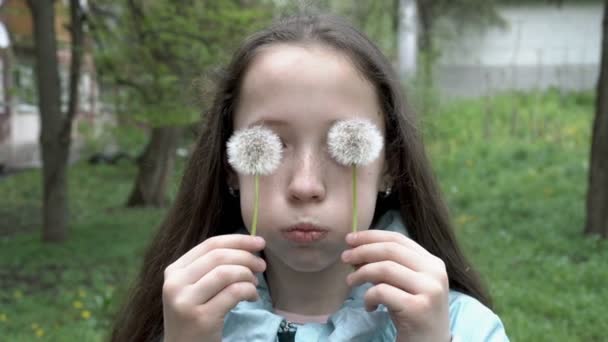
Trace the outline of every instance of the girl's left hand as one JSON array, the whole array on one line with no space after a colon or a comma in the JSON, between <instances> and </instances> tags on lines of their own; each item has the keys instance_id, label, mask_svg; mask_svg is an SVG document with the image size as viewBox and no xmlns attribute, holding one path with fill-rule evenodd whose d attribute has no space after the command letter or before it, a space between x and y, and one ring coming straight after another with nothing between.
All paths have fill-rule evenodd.
<instances>
[{"instance_id":1,"label":"girl's left hand","mask_svg":"<svg viewBox=\"0 0 608 342\"><path fill-rule=\"evenodd\" d=\"M351 248L342 253L342 260L346 263L358 268L346 278L350 287L369 282L375 284L366 293L364 297L366 308L370 312L380 304L385 305L388 309L398 334L397 341L450 341L448 296L449 282L444 262L407 237L396 232L373 230L347 234L346 241Z\"/></svg>"}]
</instances>

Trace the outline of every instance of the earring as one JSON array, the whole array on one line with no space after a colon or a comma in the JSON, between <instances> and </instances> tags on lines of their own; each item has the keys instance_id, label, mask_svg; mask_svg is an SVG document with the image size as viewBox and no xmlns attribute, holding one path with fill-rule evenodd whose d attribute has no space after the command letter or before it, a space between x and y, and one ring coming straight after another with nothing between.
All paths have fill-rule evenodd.
<instances>
[{"instance_id":1,"label":"earring","mask_svg":"<svg viewBox=\"0 0 608 342\"><path fill-rule=\"evenodd\" d=\"M386 198L391 194L392 190L391 186L389 186L384 190L386 191L382 192L382 197Z\"/></svg>"},{"instance_id":2,"label":"earring","mask_svg":"<svg viewBox=\"0 0 608 342\"><path fill-rule=\"evenodd\" d=\"M238 190L233 188L232 186L228 186L228 190L229 194L233 197L238 197L239 195L239 194Z\"/></svg>"}]
</instances>

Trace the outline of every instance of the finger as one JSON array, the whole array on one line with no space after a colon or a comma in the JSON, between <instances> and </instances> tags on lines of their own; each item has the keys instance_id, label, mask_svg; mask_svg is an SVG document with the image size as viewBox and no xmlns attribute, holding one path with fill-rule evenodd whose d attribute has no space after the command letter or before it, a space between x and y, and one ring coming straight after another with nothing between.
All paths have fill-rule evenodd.
<instances>
[{"instance_id":1,"label":"finger","mask_svg":"<svg viewBox=\"0 0 608 342\"><path fill-rule=\"evenodd\" d=\"M262 258L258 257L247 251L235 249L219 248L210 251L197 259L185 267L177 270L174 276L179 278L179 281L183 284L192 284L196 282L212 270L221 265L241 265L250 269L254 272L263 272L266 267L266 263Z\"/></svg>"},{"instance_id":2,"label":"finger","mask_svg":"<svg viewBox=\"0 0 608 342\"><path fill-rule=\"evenodd\" d=\"M236 283L248 282L254 286L257 286L257 278L249 268L239 265L222 265L217 267L207 274L193 285L187 286L184 290L185 297L192 301L193 305L200 304L204 304L220 293L224 289Z\"/></svg>"},{"instance_id":3,"label":"finger","mask_svg":"<svg viewBox=\"0 0 608 342\"><path fill-rule=\"evenodd\" d=\"M367 311L372 311L376 309L378 305L383 304L393 313L399 313L406 312L411 304L415 302L417 297L398 288L385 283L381 283L372 287L366 291L364 298L365 306Z\"/></svg>"},{"instance_id":4,"label":"finger","mask_svg":"<svg viewBox=\"0 0 608 342\"><path fill-rule=\"evenodd\" d=\"M356 286L368 282L375 284L385 283L413 294L418 294L423 293L428 289L435 285L430 278L424 274L416 272L404 266L391 261L382 261L364 265L354 272L347 276L347 282L349 286Z\"/></svg>"},{"instance_id":5,"label":"finger","mask_svg":"<svg viewBox=\"0 0 608 342\"><path fill-rule=\"evenodd\" d=\"M214 236L206 240L194 247L178 259L169 267L173 269L181 268L185 267L203 255L214 249L223 248L239 249L251 252L257 252L263 249L265 245L264 239L258 236L253 236L242 234L230 234L228 235Z\"/></svg>"},{"instance_id":6,"label":"finger","mask_svg":"<svg viewBox=\"0 0 608 342\"><path fill-rule=\"evenodd\" d=\"M391 260L403 265L415 271L422 271L424 268L426 259L417 253L405 246L396 242L391 241L389 242L380 242L361 245L349 250L344 251L342 254L342 259L346 264L359 265L367 263L372 263L385 260Z\"/></svg>"},{"instance_id":7,"label":"finger","mask_svg":"<svg viewBox=\"0 0 608 342\"><path fill-rule=\"evenodd\" d=\"M396 232L377 230L369 230L346 234L346 241L349 246L354 247L366 244L380 242L396 242L410 248L411 249L422 255L430 254L429 252L413 240L400 233Z\"/></svg>"},{"instance_id":8,"label":"finger","mask_svg":"<svg viewBox=\"0 0 608 342\"><path fill-rule=\"evenodd\" d=\"M236 283L233 283L225 288L214 297L209 300L206 304L204 304L206 312L217 312L224 315L237 305L241 301L245 300L250 301L254 301L259 299L256 287L250 282L240 282Z\"/></svg>"}]
</instances>

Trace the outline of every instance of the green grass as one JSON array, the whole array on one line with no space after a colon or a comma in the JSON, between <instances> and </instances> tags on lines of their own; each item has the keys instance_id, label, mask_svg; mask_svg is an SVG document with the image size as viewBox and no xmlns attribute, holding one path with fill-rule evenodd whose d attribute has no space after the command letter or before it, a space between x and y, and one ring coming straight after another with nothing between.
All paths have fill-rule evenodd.
<instances>
[{"instance_id":1,"label":"green grass","mask_svg":"<svg viewBox=\"0 0 608 342\"><path fill-rule=\"evenodd\" d=\"M25 172L0 181L0 200L3 217L5 212L10 213L11 221L1 220L0 232L11 232L0 239L0 336L7 341L29 341L38 336L50 341L92 341L103 340L110 324L111 316L130 281L135 274L145 245L162 216L162 209L126 209L122 207L127 197L135 171L133 166L126 164L116 167L103 166L95 167L82 164L70 169L70 198L72 221L69 241L61 245L48 245L41 243L39 234L40 218L38 199L40 195L39 171Z\"/></svg>"},{"instance_id":2,"label":"green grass","mask_svg":"<svg viewBox=\"0 0 608 342\"><path fill-rule=\"evenodd\" d=\"M582 236L588 165L588 154L593 105L593 97L582 94L562 99L557 92L548 94L525 96L505 96L493 99L491 104L475 101L449 105L433 117L433 125L429 134L433 136L430 151L444 191L447 195L460 239L491 288L496 307L513 341L603 341L608 327L606 301L608 289L605 285L608 280L608 242ZM512 110L514 102L518 109L515 130L512 125Z\"/></svg>"},{"instance_id":3,"label":"green grass","mask_svg":"<svg viewBox=\"0 0 608 342\"><path fill-rule=\"evenodd\" d=\"M512 341L602 341L608 328L606 304L608 276L608 242L582 236L593 98L587 94L560 96L556 91L543 94L509 94L487 100L463 101L447 104L423 120L428 147L443 189L448 199L460 240L487 282L495 301L495 309L502 318ZM69 241L62 245L45 245L40 242L40 176L38 171L29 171L0 180L0 339L8 341L99 341L105 338L114 312L119 304L141 261L141 253L165 211L157 209L124 209L122 205L127 198L136 169L127 163L118 167L77 165L70 169L72 221Z\"/></svg>"}]
</instances>

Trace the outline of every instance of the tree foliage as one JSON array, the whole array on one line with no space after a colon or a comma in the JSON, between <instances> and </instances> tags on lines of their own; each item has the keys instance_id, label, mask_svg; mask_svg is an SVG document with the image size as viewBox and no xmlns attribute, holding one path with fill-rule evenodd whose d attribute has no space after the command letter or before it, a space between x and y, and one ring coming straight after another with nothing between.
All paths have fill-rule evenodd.
<instances>
[{"instance_id":1,"label":"tree foliage","mask_svg":"<svg viewBox=\"0 0 608 342\"><path fill-rule=\"evenodd\" d=\"M268 6L259 2L247 0L206 1L200 0L173 1L169 0L125 0L119 1L101 0L91 5L96 18L93 31L97 44L96 62L103 80L114 88L112 98L116 112L151 127L148 142L139 159L139 170L126 206L162 206L167 203L166 190L172 174L176 149L181 135L180 126L197 122L200 118L200 107L194 104L204 105L209 99L201 98L205 88L214 86L205 75L209 75L229 58L229 53L244 36L270 20L272 13Z\"/></svg>"},{"instance_id":2,"label":"tree foliage","mask_svg":"<svg viewBox=\"0 0 608 342\"><path fill-rule=\"evenodd\" d=\"M123 0L119 2L103 0L90 4L96 17L94 32L98 46L96 50L96 63L105 84L116 88L111 94L117 110L154 126L173 125L193 122L199 118L199 111L192 103L194 84L205 73L209 73L228 58L228 53L244 35L268 21L271 12L263 5L249 1L230 0L218 1Z\"/></svg>"}]
</instances>

